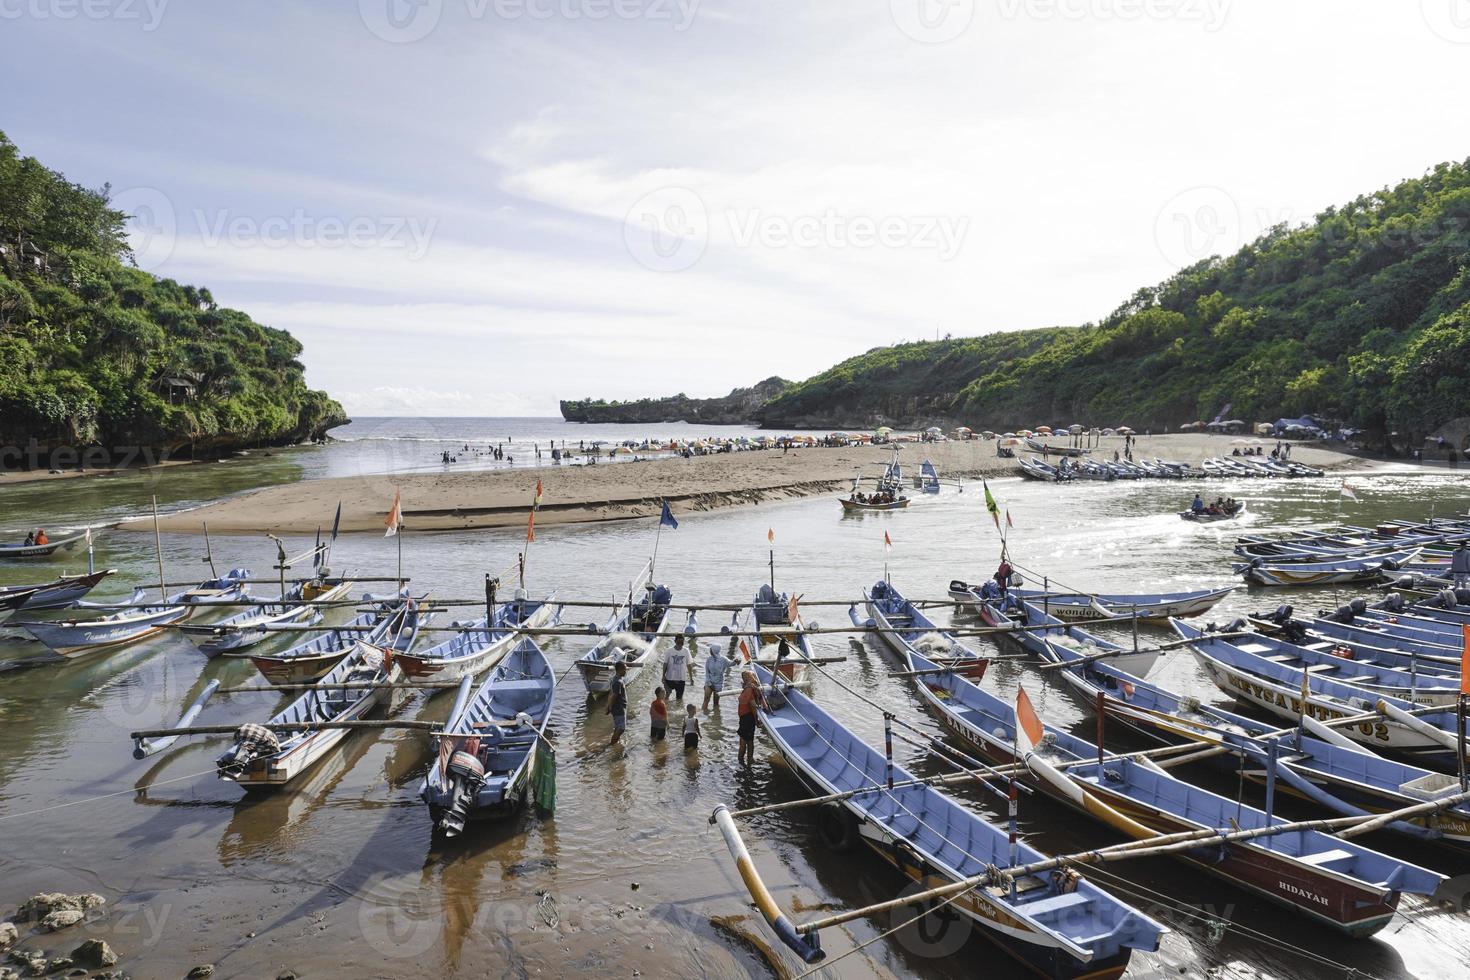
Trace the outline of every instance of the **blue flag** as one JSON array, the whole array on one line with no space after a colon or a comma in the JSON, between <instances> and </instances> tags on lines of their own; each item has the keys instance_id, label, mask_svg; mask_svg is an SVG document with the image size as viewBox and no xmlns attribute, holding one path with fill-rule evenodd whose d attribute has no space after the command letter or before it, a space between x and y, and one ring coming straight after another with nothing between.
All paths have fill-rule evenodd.
<instances>
[{"instance_id":1,"label":"blue flag","mask_svg":"<svg viewBox=\"0 0 1470 980\"><path fill-rule=\"evenodd\" d=\"M660 518L660 526L666 526L672 529L677 529L678 523L672 514L666 499L662 503L662 508Z\"/></svg>"}]
</instances>

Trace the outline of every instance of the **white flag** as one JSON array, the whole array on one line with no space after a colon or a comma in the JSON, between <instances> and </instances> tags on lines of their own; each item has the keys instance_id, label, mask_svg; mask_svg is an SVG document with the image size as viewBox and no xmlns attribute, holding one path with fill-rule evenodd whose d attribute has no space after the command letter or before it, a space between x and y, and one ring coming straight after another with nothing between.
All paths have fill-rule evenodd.
<instances>
[{"instance_id":1,"label":"white flag","mask_svg":"<svg viewBox=\"0 0 1470 980\"><path fill-rule=\"evenodd\" d=\"M401 491L395 488L395 497L391 508L385 521L387 529L384 537L390 537L396 534L402 522L401 501Z\"/></svg>"},{"instance_id":2,"label":"white flag","mask_svg":"<svg viewBox=\"0 0 1470 980\"><path fill-rule=\"evenodd\" d=\"M1358 500L1353 487L1345 480L1341 483L1340 495L1353 500Z\"/></svg>"}]
</instances>

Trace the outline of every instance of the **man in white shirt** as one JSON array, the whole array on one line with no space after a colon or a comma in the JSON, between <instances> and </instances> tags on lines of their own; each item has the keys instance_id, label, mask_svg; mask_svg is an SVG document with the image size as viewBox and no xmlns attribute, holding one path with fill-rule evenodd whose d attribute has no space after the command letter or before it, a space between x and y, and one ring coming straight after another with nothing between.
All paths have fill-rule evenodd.
<instances>
[{"instance_id":1,"label":"man in white shirt","mask_svg":"<svg viewBox=\"0 0 1470 980\"><path fill-rule=\"evenodd\" d=\"M664 667L664 684L671 698L676 697L683 700L686 684L692 677L692 666L689 653L685 646L683 634L676 634L674 638L674 646L666 655Z\"/></svg>"}]
</instances>

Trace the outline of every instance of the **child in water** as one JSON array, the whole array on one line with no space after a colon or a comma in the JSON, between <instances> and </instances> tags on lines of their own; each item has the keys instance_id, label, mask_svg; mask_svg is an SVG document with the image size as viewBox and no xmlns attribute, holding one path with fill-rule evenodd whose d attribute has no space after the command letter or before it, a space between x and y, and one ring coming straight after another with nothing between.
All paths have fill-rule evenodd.
<instances>
[{"instance_id":1,"label":"child in water","mask_svg":"<svg viewBox=\"0 0 1470 980\"><path fill-rule=\"evenodd\" d=\"M689 703L687 707L684 722L684 747L686 752L698 749L700 738L700 722L695 704Z\"/></svg>"},{"instance_id":2,"label":"child in water","mask_svg":"<svg viewBox=\"0 0 1470 980\"><path fill-rule=\"evenodd\" d=\"M668 713L664 687L658 687L654 693L654 699L650 707L651 735L653 741L663 741L666 735Z\"/></svg>"}]
</instances>

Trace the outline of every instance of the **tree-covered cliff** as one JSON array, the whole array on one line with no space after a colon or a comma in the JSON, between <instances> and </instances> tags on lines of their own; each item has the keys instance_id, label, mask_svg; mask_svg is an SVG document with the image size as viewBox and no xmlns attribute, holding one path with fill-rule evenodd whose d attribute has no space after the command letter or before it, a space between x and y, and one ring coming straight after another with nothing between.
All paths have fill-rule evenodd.
<instances>
[{"instance_id":1,"label":"tree-covered cliff","mask_svg":"<svg viewBox=\"0 0 1470 980\"><path fill-rule=\"evenodd\" d=\"M1470 414L1470 163L1454 163L1333 208L1300 227L1278 226L1231 256L1209 258L1152 287L1143 288L1101 322L1077 328L1039 330L879 349L847 361L785 392L762 411L767 424L853 425L872 415L905 422L942 418L986 428L1075 422L1161 427L1211 417L1229 403L1231 416L1252 420L1313 413L1411 441L1451 418Z\"/></svg>"},{"instance_id":2,"label":"tree-covered cliff","mask_svg":"<svg viewBox=\"0 0 1470 980\"><path fill-rule=\"evenodd\" d=\"M175 454L191 446L201 455L261 444L281 444L309 439L346 420L342 407L322 392L307 389L300 361L301 345L286 332L257 324L242 312L217 307L208 290L157 278L132 266L124 234L125 215L109 206L108 188L89 190L25 156L0 132L0 445L25 446L33 439L41 448L99 445L112 452L141 446Z\"/></svg>"},{"instance_id":3,"label":"tree-covered cliff","mask_svg":"<svg viewBox=\"0 0 1470 980\"><path fill-rule=\"evenodd\" d=\"M565 400L560 401L560 411L565 420L575 422L627 423L646 423L683 422L713 424L739 424L752 422L763 406L786 390L791 383L778 377L771 377L749 388L736 388L724 397L703 399L691 398L682 393L664 398L646 398L626 402L595 399Z\"/></svg>"}]
</instances>

